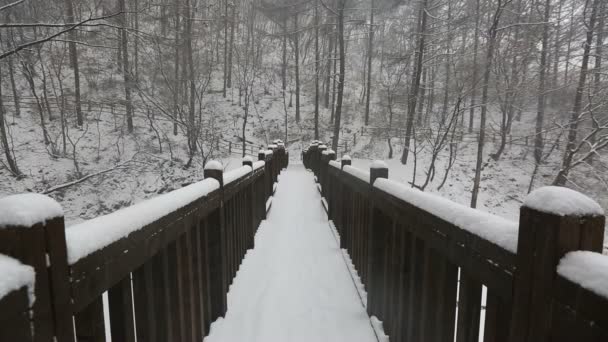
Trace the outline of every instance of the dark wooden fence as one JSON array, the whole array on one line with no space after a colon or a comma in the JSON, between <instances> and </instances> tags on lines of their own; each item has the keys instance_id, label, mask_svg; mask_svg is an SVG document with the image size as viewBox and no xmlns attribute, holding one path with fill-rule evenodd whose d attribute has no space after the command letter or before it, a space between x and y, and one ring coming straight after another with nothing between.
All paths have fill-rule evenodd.
<instances>
[{"instance_id":1,"label":"dark wooden fence","mask_svg":"<svg viewBox=\"0 0 608 342\"><path fill-rule=\"evenodd\" d=\"M328 214L340 236L341 247L347 249L367 291L367 308L369 315L380 318L391 341L414 341L469 342L478 341L481 327L484 331L484 341L536 342L541 341L608 341L608 284L597 279L608 279L608 256L601 254L605 221L602 210L558 213L532 205L522 206L519 222L512 222L452 202L437 196L411 189L404 184L388 180L388 169L380 163L371 166L369 173L349 166L350 160L335 161L335 154L313 143L303 154L303 163L316 175L326 201ZM557 270L565 255L577 260L574 273L587 273L582 276L570 276ZM602 266L592 266L582 257L570 252L587 250ZM487 288L484 328L479 326L482 310L482 285ZM583 196L572 191L564 201ZM541 189L551 201L551 188ZM585 276L596 281L586 282Z\"/></svg>"},{"instance_id":2,"label":"dark wooden fence","mask_svg":"<svg viewBox=\"0 0 608 342\"><path fill-rule=\"evenodd\" d=\"M63 217L47 217L27 226L0 225L0 252L31 266L35 272L35 303L30 307L25 286L0 297L0 341L38 341L42 342L105 341L102 294L108 292L111 337L114 342L129 341L161 342L170 341L202 341L212 321L225 314L228 288L247 250L253 248L255 231L266 214L266 201L271 195L280 170L287 166L288 156L284 148L273 146L273 150L260 154L260 161L255 162L250 158L244 159L242 168L225 173L218 166L205 169L203 181L108 215L66 229ZM27 212L29 203L23 202L20 211ZM119 233L117 238L108 240L106 236ZM166 207L174 209L165 214L161 213ZM0 223L11 221L0 217ZM17 194L16 201L23 201Z\"/></svg>"}]
</instances>

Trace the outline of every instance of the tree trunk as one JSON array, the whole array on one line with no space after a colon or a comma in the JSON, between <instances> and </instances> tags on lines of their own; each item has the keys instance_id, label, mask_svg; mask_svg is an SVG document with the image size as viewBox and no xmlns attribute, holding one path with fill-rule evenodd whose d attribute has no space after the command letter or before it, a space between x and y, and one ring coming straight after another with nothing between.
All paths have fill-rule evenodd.
<instances>
[{"instance_id":1,"label":"tree trunk","mask_svg":"<svg viewBox=\"0 0 608 342\"><path fill-rule=\"evenodd\" d=\"M126 14L127 8L124 0L119 0L120 11L123 12L120 16L121 22L121 28L122 62L125 93L127 129L129 133L133 133L133 111L131 99L131 90L132 82L129 64L127 25L127 16Z\"/></svg>"},{"instance_id":2,"label":"tree trunk","mask_svg":"<svg viewBox=\"0 0 608 342\"><path fill-rule=\"evenodd\" d=\"M452 11L452 2L448 1L447 6L448 6L448 10L446 27L447 31L446 52L445 65L444 63L445 71L445 79L444 92L443 105L441 115L441 126L445 125L446 116L447 116L449 97L450 74L451 60L451 43L453 36L451 29Z\"/></svg>"},{"instance_id":3,"label":"tree trunk","mask_svg":"<svg viewBox=\"0 0 608 342\"><path fill-rule=\"evenodd\" d=\"M225 99L226 96L227 87L228 81L228 48L229 44L228 29L228 6L229 8L228 1L230 0L224 0L224 21L223 19L224 27L224 48L223 61L224 65L223 66L223 87L222 94Z\"/></svg>"},{"instance_id":4,"label":"tree trunk","mask_svg":"<svg viewBox=\"0 0 608 342\"><path fill-rule=\"evenodd\" d=\"M578 124L582 115L583 107L583 98L585 90L591 47L593 39L599 5L602 0L593 0L590 19L587 26L586 38L584 46L579 78L570 119L567 144L564 154L561 168L553 183L554 185L563 186L567 181L571 163L575 153L574 149L576 142L578 130ZM589 10L586 8L585 13Z\"/></svg>"},{"instance_id":5,"label":"tree trunk","mask_svg":"<svg viewBox=\"0 0 608 342\"><path fill-rule=\"evenodd\" d=\"M423 59L423 57L425 46L425 39L427 16L427 6L428 0L423 0L420 4L419 15L421 18L417 31L418 41L416 51L417 55L416 58L414 75L409 93L405 140L401 160L401 164L407 164L410 145L410 141L412 137L412 131L418 97L421 79Z\"/></svg>"},{"instance_id":6,"label":"tree trunk","mask_svg":"<svg viewBox=\"0 0 608 342\"><path fill-rule=\"evenodd\" d=\"M68 34L70 42L68 42L70 59L70 65L74 73L74 84L75 104L75 108L77 119L77 125L81 127L83 124L83 116L81 104L80 78L78 56L76 45L77 35L77 30L70 30ZM66 22L71 23L75 22L73 5L72 0L65 0L66 8ZM124 0L120 2L124 4ZM124 12L124 7L121 8Z\"/></svg>"},{"instance_id":7,"label":"tree trunk","mask_svg":"<svg viewBox=\"0 0 608 342\"><path fill-rule=\"evenodd\" d=\"M15 72L13 63L12 56L8 56L9 77L13 96L13 100L15 108L15 114L16 118L21 116L20 97L17 88L14 75Z\"/></svg>"},{"instance_id":8,"label":"tree trunk","mask_svg":"<svg viewBox=\"0 0 608 342\"><path fill-rule=\"evenodd\" d=\"M338 82L337 77L336 79L337 73L337 51L338 47L337 38L338 37L334 38L334 50L332 56L333 61L332 84L332 96L331 100L332 104L330 121L333 125L334 122L335 114L336 90L336 86Z\"/></svg>"},{"instance_id":9,"label":"tree trunk","mask_svg":"<svg viewBox=\"0 0 608 342\"><path fill-rule=\"evenodd\" d=\"M178 135L178 125L180 113L179 106L180 87L181 83L179 78L180 64L179 62L180 58L179 50L180 52L180 39L179 35L180 29L180 15L179 10L180 6L180 0L175 0L175 25L174 42L175 46L174 57L174 69L173 102L173 111L174 118L173 133L175 136Z\"/></svg>"},{"instance_id":10,"label":"tree trunk","mask_svg":"<svg viewBox=\"0 0 608 342\"><path fill-rule=\"evenodd\" d=\"M192 0L186 0L184 11L185 11L185 21L186 25L185 34L186 54L188 71L189 95L189 104L188 127L188 142L191 155L193 155L197 150L197 129L195 123L195 107L196 93L195 76L193 60L192 33L191 1Z\"/></svg>"},{"instance_id":11,"label":"tree trunk","mask_svg":"<svg viewBox=\"0 0 608 342\"><path fill-rule=\"evenodd\" d=\"M294 45L295 67L295 83L296 101L295 116L296 122L300 122L301 117L300 116L300 86L299 63L299 42L298 21L298 17L297 12L294 16Z\"/></svg>"},{"instance_id":12,"label":"tree trunk","mask_svg":"<svg viewBox=\"0 0 608 342\"><path fill-rule=\"evenodd\" d=\"M282 54L281 77L282 85L283 97L285 97L286 85L286 81L287 59L287 25L288 25L287 21L287 17L285 17L283 21L283 25Z\"/></svg>"},{"instance_id":13,"label":"tree trunk","mask_svg":"<svg viewBox=\"0 0 608 342\"><path fill-rule=\"evenodd\" d=\"M549 27L551 0L545 0L544 17L543 21L547 24L543 25L541 53L539 67L539 84L538 93L537 112L534 145L534 156L536 167L541 163L542 159L544 140L542 134L546 103L546 84L547 58L549 34Z\"/></svg>"},{"instance_id":14,"label":"tree trunk","mask_svg":"<svg viewBox=\"0 0 608 342\"><path fill-rule=\"evenodd\" d=\"M16 176L20 175L20 172L8 141L8 136L5 124L5 118L4 105L2 97L2 73L0 70L0 138L8 166L10 172Z\"/></svg>"},{"instance_id":15,"label":"tree trunk","mask_svg":"<svg viewBox=\"0 0 608 342\"><path fill-rule=\"evenodd\" d=\"M315 34L315 114L314 139L317 140L319 139L319 77L320 67L319 38L319 31L318 8L318 0L315 4L314 14Z\"/></svg>"},{"instance_id":16,"label":"tree trunk","mask_svg":"<svg viewBox=\"0 0 608 342\"><path fill-rule=\"evenodd\" d=\"M369 32L367 64L367 87L365 111L365 125L368 126L369 124L370 99L371 95L371 88L372 66L373 48L374 26L374 0L371 0L370 7L370 23Z\"/></svg>"},{"instance_id":17,"label":"tree trunk","mask_svg":"<svg viewBox=\"0 0 608 342\"><path fill-rule=\"evenodd\" d=\"M232 75L233 55L235 30L236 14L235 7L233 4L231 11L230 35L229 49L228 54L228 67L227 74L228 72L227 81L227 87L230 88L232 87Z\"/></svg>"},{"instance_id":18,"label":"tree trunk","mask_svg":"<svg viewBox=\"0 0 608 342\"><path fill-rule=\"evenodd\" d=\"M592 102L596 104L601 103L602 99L600 99L601 85L601 78L603 46L604 33L606 10L606 2L601 2L598 15L598 24L596 42L596 49L594 59L594 80ZM594 118L597 120L592 120L592 128L596 131L598 128L598 118L593 115L592 119ZM595 134L591 136L591 141L592 145L596 142L597 138ZM593 163L594 154L592 154L588 160L589 164Z\"/></svg>"},{"instance_id":19,"label":"tree trunk","mask_svg":"<svg viewBox=\"0 0 608 342\"><path fill-rule=\"evenodd\" d=\"M332 73L332 69L333 49L334 35L330 33L328 40L327 56L326 71L325 90L324 107L329 110L329 104L332 80L333 80Z\"/></svg>"},{"instance_id":20,"label":"tree trunk","mask_svg":"<svg viewBox=\"0 0 608 342\"><path fill-rule=\"evenodd\" d=\"M346 0L338 0L338 37L339 57L340 63L339 70L338 85L337 98L334 119L334 126L333 133L332 148L334 151L338 151L339 135L340 131L341 115L345 77L345 52L344 29L344 9Z\"/></svg>"},{"instance_id":21,"label":"tree trunk","mask_svg":"<svg viewBox=\"0 0 608 342\"><path fill-rule=\"evenodd\" d=\"M473 62L472 89L470 102L469 117L469 124L468 131L470 134L473 130L475 113L476 99L477 82L478 74L477 62L478 54L479 38L480 14L480 0L476 0L475 15L475 27L473 53Z\"/></svg>"},{"instance_id":22,"label":"tree trunk","mask_svg":"<svg viewBox=\"0 0 608 342\"><path fill-rule=\"evenodd\" d=\"M498 25L500 21L500 17L504 8L504 4L503 0L497 0L496 10L493 16L491 26L488 32L488 37L486 59L485 64L483 84L481 104L480 122L480 126L475 174L471 202L471 207L476 208L479 191L483 158L483 152L485 141L485 131L487 111L487 107L489 84L491 74L492 62L497 41Z\"/></svg>"}]
</instances>

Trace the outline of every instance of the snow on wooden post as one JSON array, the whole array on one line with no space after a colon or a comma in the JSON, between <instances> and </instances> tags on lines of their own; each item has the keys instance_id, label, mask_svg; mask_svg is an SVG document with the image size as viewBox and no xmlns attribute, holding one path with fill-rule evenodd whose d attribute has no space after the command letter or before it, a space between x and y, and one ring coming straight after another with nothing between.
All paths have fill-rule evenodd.
<instances>
[{"instance_id":1,"label":"snow on wooden post","mask_svg":"<svg viewBox=\"0 0 608 342\"><path fill-rule=\"evenodd\" d=\"M348 155L343 155L343 157L341 159L341 169L344 169L344 166L349 165L351 165L352 161L351 162L351 157Z\"/></svg>"},{"instance_id":2,"label":"snow on wooden post","mask_svg":"<svg viewBox=\"0 0 608 342\"><path fill-rule=\"evenodd\" d=\"M383 161L377 160L376 160L371 164L370 169L370 184L373 185L374 181L378 178L388 178L388 169L387 165Z\"/></svg>"},{"instance_id":3,"label":"snow on wooden post","mask_svg":"<svg viewBox=\"0 0 608 342\"><path fill-rule=\"evenodd\" d=\"M60 205L49 197L38 194L22 194L10 196L0 199L0 253L8 255L33 268L35 272L34 295L35 300L32 307L34 336L35 341L51 341L55 335L58 341L74 340L70 301L70 291L68 275L67 252L63 211ZM103 312L99 312L97 317L103 325Z\"/></svg>"},{"instance_id":4,"label":"snow on wooden post","mask_svg":"<svg viewBox=\"0 0 608 342\"><path fill-rule=\"evenodd\" d=\"M568 252L580 250L594 251L601 253L602 249L605 220L604 212L599 204L576 191L561 187L550 186L537 189L528 195L520 211L519 231L515 273L514 278L514 291L509 338L510 342L524 342L545 341L549 339L552 321L552 297L556 275L556 268L560 259Z\"/></svg>"},{"instance_id":5,"label":"snow on wooden post","mask_svg":"<svg viewBox=\"0 0 608 342\"><path fill-rule=\"evenodd\" d=\"M222 205L214 212L209 216L207 224L208 258L208 264L210 285L208 289L211 309L211 321L223 316L226 312L227 304L226 297L228 289L228 284L230 283L227 260L225 219L223 191L223 166L221 162L213 160L205 164L204 173L204 179L212 178L218 181L221 189L222 189L221 196Z\"/></svg>"},{"instance_id":6,"label":"snow on wooden post","mask_svg":"<svg viewBox=\"0 0 608 342\"><path fill-rule=\"evenodd\" d=\"M258 160L261 161L265 161L266 155L264 150L260 150L258 153Z\"/></svg>"},{"instance_id":7,"label":"snow on wooden post","mask_svg":"<svg viewBox=\"0 0 608 342\"><path fill-rule=\"evenodd\" d=\"M308 152L308 164L307 168L313 171L313 173L315 172L316 168L316 160L318 152L318 145L314 144L313 144L309 147Z\"/></svg>"},{"instance_id":8,"label":"snow on wooden post","mask_svg":"<svg viewBox=\"0 0 608 342\"><path fill-rule=\"evenodd\" d=\"M211 178L215 179L220 183L220 187L223 187L223 166L221 162L216 160L211 160L205 165L204 170L204 179Z\"/></svg>"},{"instance_id":9,"label":"snow on wooden post","mask_svg":"<svg viewBox=\"0 0 608 342\"><path fill-rule=\"evenodd\" d=\"M328 151L327 150L323 150L321 156L319 171L318 178L318 182L321 186L322 193L323 192L324 192L325 183L329 159Z\"/></svg>"},{"instance_id":10,"label":"snow on wooden post","mask_svg":"<svg viewBox=\"0 0 608 342\"><path fill-rule=\"evenodd\" d=\"M315 164L315 169L313 170L318 179L320 175L321 165L321 157L323 153L323 151L327 150L327 146L323 144L321 145L319 145L315 158L316 163Z\"/></svg>"},{"instance_id":11,"label":"snow on wooden post","mask_svg":"<svg viewBox=\"0 0 608 342\"><path fill-rule=\"evenodd\" d=\"M250 166L252 169L253 172L253 159L249 156L245 156L242 160L242 165L245 166Z\"/></svg>"}]
</instances>

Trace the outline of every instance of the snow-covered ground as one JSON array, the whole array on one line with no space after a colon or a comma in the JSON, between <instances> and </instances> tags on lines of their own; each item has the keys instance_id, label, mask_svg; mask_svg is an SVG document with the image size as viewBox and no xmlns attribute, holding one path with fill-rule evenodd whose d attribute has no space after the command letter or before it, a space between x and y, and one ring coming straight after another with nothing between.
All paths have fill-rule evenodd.
<instances>
[{"instance_id":1,"label":"snow-covered ground","mask_svg":"<svg viewBox=\"0 0 608 342\"><path fill-rule=\"evenodd\" d=\"M247 342L321 341L334 342L377 341L370 320L360 299L338 244L328 224L312 174L304 170L302 166L292 166L281 174L280 181L269 216L261 225L255 239L255 249L248 251L228 294L228 310L225 318L221 318L213 324L206 342Z\"/></svg>"}]
</instances>

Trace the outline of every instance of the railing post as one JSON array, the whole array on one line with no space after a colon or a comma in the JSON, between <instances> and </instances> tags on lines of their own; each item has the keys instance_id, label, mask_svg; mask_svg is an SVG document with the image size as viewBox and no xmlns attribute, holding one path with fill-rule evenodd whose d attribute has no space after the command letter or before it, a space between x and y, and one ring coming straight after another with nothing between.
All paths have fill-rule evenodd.
<instances>
[{"instance_id":1,"label":"railing post","mask_svg":"<svg viewBox=\"0 0 608 342\"><path fill-rule=\"evenodd\" d=\"M210 285L208 289L209 293L212 321L224 315L227 307L226 298L229 283L230 282L227 262L227 254L224 205L223 185L223 167L221 162L212 160L205 165L204 172L204 179L211 178L219 182L221 194L221 203L217 213L209 215L209 223L206 230L208 246L208 265Z\"/></svg>"},{"instance_id":2,"label":"railing post","mask_svg":"<svg viewBox=\"0 0 608 342\"><path fill-rule=\"evenodd\" d=\"M65 228L62 208L57 202L47 196L36 194L11 195L0 200L0 207L13 217L0 217L0 253L6 254L34 268L36 274L34 288L35 301L32 308L34 341L41 342L53 341L53 335L58 342L70 341L74 340L72 317L70 302L70 285L68 276L67 249L65 237ZM3 210L0 210L0 216L3 216ZM100 321L103 325L103 315Z\"/></svg>"},{"instance_id":3,"label":"railing post","mask_svg":"<svg viewBox=\"0 0 608 342\"><path fill-rule=\"evenodd\" d=\"M313 170L319 181L321 167L322 163L321 160L322 154L323 156L323 151L327 150L327 146L325 145L320 145L318 148L316 155L316 162L315 169Z\"/></svg>"},{"instance_id":4,"label":"railing post","mask_svg":"<svg viewBox=\"0 0 608 342\"><path fill-rule=\"evenodd\" d=\"M340 248L346 248L346 234L345 236L346 227L344 227L344 218L346 214L344 211L344 205L348 199L345 194L344 188L344 184L341 180L336 186L337 195L336 196L337 199L334 207L336 211L332 213L335 225L340 235ZM343 155L340 162L341 164L341 172L343 172L345 165L351 165L351 158L347 155Z\"/></svg>"},{"instance_id":5,"label":"railing post","mask_svg":"<svg viewBox=\"0 0 608 342\"><path fill-rule=\"evenodd\" d=\"M382 310L381 306L384 301L384 296L382 283L383 281L381 272L384 260L384 253L385 255L389 228L389 218L384 215L377 207L372 195L370 210L370 215L368 243L368 279L369 284L367 308L369 316L379 314ZM373 162L370 168L370 185L372 188L370 194L373 193L373 185L376 179L381 178L388 178L388 169L385 163L377 160Z\"/></svg>"},{"instance_id":6,"label":"railing post","mask_svg":"<svg viewBox=\"0 0 608 342\"><path fill-rule=\"evenodd\" d=\"M248 222L249 227L248 228L247 244L246 249L253 248L254 237L255 233L256 217L257 216L256 211L255 188L255 180L248 186L248 194L249 210L250 210ZM242 161L242 165L251 167L253 174L253 159L249 156L245 156Z\"/></svg>"},{"instance_id":7,"label":"railing post","mask_svg":"<svg viewBox=\"0 0 608 342\"><path fill-rule=\"evenodd\" d=\"M378 160L376 160L371 164L370 169L370 185L374 186L373 185L374 181L378 178L388 178L388 168L385 162Z\"/></svg>"},{"instance_id":8,"label":"railing post","mask_svg":"<svg viewBox=\"0 0 608 342\"><path fill-rule=\"evenodd\" d=\"M329 207L329 202L331 194L331 188L334 184L330 184L329 170L330 166L328 162L336 160L336 152L330 149L327 154L328 161L326 167L324 182L322 190L323 191L323 195L326 199L327 202L328 200L328 207ZM328 208L328 212L329 212L329 208Z\"/></svg>"},{"instance_id":9,"label":"railing post","mask_svg":"<svg viewBox=\"0 0 608 342\"><path fill-rule=\"evenodd\" d=\"M319 170L319 174L317 175L318 179L318 184L321 185L322 195L325 191L325 181L327 170L329 159L329 158L328 154L326 150L324 150L321 155Z\"/></svg>"},{"instance_id":10,"label":"railing post","mask_svg":"<svg viewBox=\"0 0 608 342\"><path fill-rule=\"evenodd\" d=\"M566 253L578 250L587 250L601 253L602 249L605 220L602 208L592 200L577 192L566 188L554 187L545 187L536 190L529 194L520 211L519 232L514 283L514 292L509 335L509 342L525 342L548 341L551 330L552 308L552 297L556 275L556 268L559 261Z\"/></svg>"},{"instance_id":11,"label":"railing post","mask_svg":"<svg viewBox=\"0 0 608 342\"><path fill-rule=\"evenodd\" d=\"M308 163L307 168L311 170L314 174L315 172L317 163L318 149L318 145L314 144L308 148L308 159L307 157Z\"/></svg>"}]
</instances>

